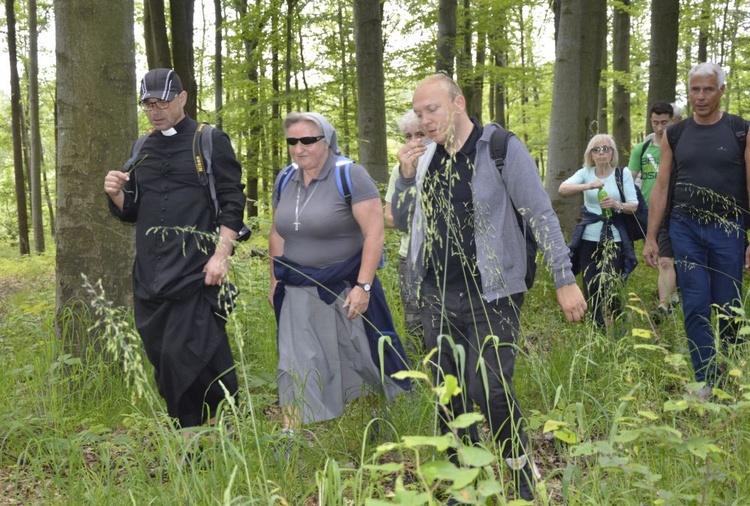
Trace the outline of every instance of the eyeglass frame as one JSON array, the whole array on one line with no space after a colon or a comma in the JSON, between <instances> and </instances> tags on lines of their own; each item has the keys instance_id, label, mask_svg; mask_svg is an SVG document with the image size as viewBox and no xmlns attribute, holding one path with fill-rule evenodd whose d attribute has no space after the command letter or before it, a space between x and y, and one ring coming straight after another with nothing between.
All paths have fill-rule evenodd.
<instances>
[{"instance_id":1,"label":"eyeglass frame","mask_svg":"<svg viewBox=\"0 0 750 506\"><path fill-rule=\"evenodd\" d=\"M151 112L155 108L159 110L164 110L168 109L171 104L179 95L175 95L171 100L156 100L153 102L147 102L143 100L139 102L141 109L145 112ZM159 104L166 104L165 106L157 105Z\"/></svg>"},{"instance_id":2,"label":"eyeglass frame","mask_svg":"<svg viewBox=\"0 0 750 506\"><path fill-rule=\"evenodd\" d=\"M309 146L314 144L324 139L326 135L321 135L317 136L307 136L298 138L288 137L286 139L286 143L290 146L295 146L300 143L304 146Z\"/></svg>"},{"instance_id":3,"label":"eyeglass frame","mask_svg":"<svg viewBox=\"0 0 750 506\"><path fill-rule=\"evenodd\" d=\"M614 148L610 146L598 146L591 149L591 152L596 154L603 153L607 153L614 152Z\"/></svg>"}]
</instances>

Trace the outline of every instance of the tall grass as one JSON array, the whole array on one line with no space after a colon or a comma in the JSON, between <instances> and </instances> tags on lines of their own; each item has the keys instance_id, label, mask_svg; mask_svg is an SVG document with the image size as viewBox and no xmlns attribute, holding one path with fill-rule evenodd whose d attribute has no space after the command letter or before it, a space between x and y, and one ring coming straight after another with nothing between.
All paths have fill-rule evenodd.
<instances>
[{"instance_id":1,"label":"tall grass","mask_svg":"<svg viewBox=\"0 0 750 506\"><path fill-rule=\"evenodd\" d=\"M140 347L130 350L141 355L146 378L134 384L136 367L102 343L81 357L70 356L53 331L54 303L53 258L48 256L19 259L0 254L0 364L0 504L158 504L225 505L258 504L320 505L442 504L450 495L474 504L506 504L514 498L499 451L488 444L463 455L464 469L450 468L444 450L458 442L435 434L435 394L447 385L433 385L420 357L414 357L416 390L387 407L378 397L354 401L343 418L305 427L291 439L281 436L274 377L276 368L275 325L267 300L268 260L251 254L245 245L234 258L234 280L242 292L228 327L242 384L238 403L224 406L218 426L202 428L197 438L188 441L172 428L153 383L152 371ZM528 420L532 451L543 475L539 504L750 504L750 386L747 347L735 349L729 358L727 381L710 403L693 396L692 373L680 314L658 327L649 322L648 312L655 304L656 271L639 266L628 282L630 331L618 341L587 325L567 325L558 308L551 280L542 271L524 306L515 387ZM396 270L397 239L393 233L387 240L392 261L380 272L399 330L403 330ZM122 335L132 335L131 317L126 311L88 322L90 327L107 322ZM482 417L472 413L459 422L470 424ZM745 313L738 313L746 330Z\"/></svg>"}]
</instances>

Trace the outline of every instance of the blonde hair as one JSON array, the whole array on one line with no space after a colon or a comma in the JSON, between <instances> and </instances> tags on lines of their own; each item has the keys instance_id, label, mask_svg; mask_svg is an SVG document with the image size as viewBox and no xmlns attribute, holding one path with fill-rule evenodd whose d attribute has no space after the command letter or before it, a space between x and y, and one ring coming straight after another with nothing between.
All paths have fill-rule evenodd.
<instances>
[{"instance_id":1,"label":"blonde hair","mask_svg":"<svg viewBox=\"0 0 750 506\"><path fill-rule=\"evenodd\" d=\"M607 134L597 134L592 137L589 142L584 154L584 167L595 167L596 164L591 153L593 148L600 144L604 144L607 145L613 149L613 153L611 163L612 167L617 167L619 158L616 144L613 137Z\"/></svg>"}]
</instances>

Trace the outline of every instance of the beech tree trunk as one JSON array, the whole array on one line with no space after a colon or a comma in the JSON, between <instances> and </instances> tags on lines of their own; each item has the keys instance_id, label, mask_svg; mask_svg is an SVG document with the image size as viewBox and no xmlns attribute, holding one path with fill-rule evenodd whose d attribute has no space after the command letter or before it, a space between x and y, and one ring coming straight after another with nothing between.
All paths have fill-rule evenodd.
<instances>
[{"instance_id":1,"label":"beech tree trunk","mask_svg":"<svg viewBox=\"0 0 750 506\"><path fill-rule=\"evenodd\" d=\"M134 244L134 227L120 222L108 212L107 198L103 191L103 179L107 171L121 166L128 157L131 145L137 136L137 109L132 101L135 90L134 17L133 0L102 2L98 0L55 0L56 56L58 118L57 143L57 193L56 308L59 322L71 308L76 312L88 306L91 301L83 286L82 273L93 283L100 279L108 299L116 305L128 305L132 300L132 283L131 278ZM86 326L79 327L67 325L58 325L58 333L76 353L82 353L91 340ZM96 90L96 95L107 99L92 100L91 90Z\"/></svg>"},{"instance_id":2,"label":"beech tree trunk","mask_svg":"<svg viewBox=\"0 0 750 506\"><path fill-rule=\"evenodd\" d=\"M354 0L354 29L358 93L357 108L359 148L359 162L366 167L374 181L387 182L389 175L387 151L383 54L382 14L380 0Z\"/></svg>"}]
</instances>

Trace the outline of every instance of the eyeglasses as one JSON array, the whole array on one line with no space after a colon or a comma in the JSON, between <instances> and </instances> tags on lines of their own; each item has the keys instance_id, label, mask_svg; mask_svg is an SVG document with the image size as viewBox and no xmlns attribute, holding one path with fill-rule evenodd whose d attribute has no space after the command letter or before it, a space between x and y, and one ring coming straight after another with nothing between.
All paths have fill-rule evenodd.
<instances>
[{"instance_id":1,"label":"eyeglasses","mask_svg":"<svg viewBox=\"0 0 750 506\"><path fill-rule=\"evenodd\" d=\"M609 146L603 146L601 147L596 147L592 148L592 152L597 154L602 153L608 153L614 150L613 149L613 148Z\"/></svg>"},{"instance_id":2,"label":"eyeglasses","mask_svg":"<svg viewBox=\"0 0 750 506\"><path fill-rule=\"evenodd\" d=\"M166 110L174 99L168 101L164 100L159 100L151 102L141 101L140 105L143 111L149 112L155 107L160 110Z\"/></svg>"},{"instance_id":3,"label":"eyeglasses","mask_svg":"<svg viewBox=\"0 0 750 506\"><path fill-rule=\"evenodd\" d=\"M314 144L325 138L324 134L319 136L315 136L296 138L287 137L286 141L288 145L293 146L297 145L298 142L306 146Z\"/></svg>"}]
</instances>

